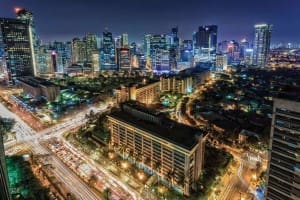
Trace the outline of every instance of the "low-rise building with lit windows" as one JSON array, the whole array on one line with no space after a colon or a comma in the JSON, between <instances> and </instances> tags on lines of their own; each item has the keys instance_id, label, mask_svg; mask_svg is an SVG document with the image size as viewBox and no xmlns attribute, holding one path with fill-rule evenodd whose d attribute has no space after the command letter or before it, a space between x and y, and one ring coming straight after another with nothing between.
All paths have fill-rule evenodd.
<instances>
[{"instance_id":1,"label":"low-rise building with lit windows","mask_svg":"<svg viewBox=\"0 0 300 200\"><path fill-rule=\"evenodd\" d=\"M192 76L173 76L169 77L161 77L160 80L160 88L161 92L172 92L180 94L189 94L192 92L193 88L193 80Z\"/></svg>"},{"instance_id":2,"label":"low-rise building with lit windows","mask_svg":"<svg viewBox=\"0 0 300 200\"><path fill-rule=\"evenodd\" d=\"M203 137L205 133L201 130L190 127L165 118L162 114L149 110L135 103L127 103L122 105L120 111L116 111L107 116L111 133L111 146L114 150L125 158L134 163L148 173L157 175L161 180L178 191L188 196L193 188L201 173L203 164L204 148Z\"/></svg>"}]
</instances>

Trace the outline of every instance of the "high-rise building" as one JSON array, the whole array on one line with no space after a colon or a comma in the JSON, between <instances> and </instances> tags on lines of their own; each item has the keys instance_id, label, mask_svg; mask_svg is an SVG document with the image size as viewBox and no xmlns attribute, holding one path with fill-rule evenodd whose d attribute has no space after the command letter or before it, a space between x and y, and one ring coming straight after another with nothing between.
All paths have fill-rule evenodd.
<instances>
[{"instance_id":1,"label":"high-rise building","mask_svg":"<svg viewBox=\"0 0 300 200\"><path fill-rule=\"evenodd\" d=\"M134 160L137 166L144 170L148 173L157 175L160 179L167 183L175 189L188 196L202 172L204 149L203 137L204 133L200 130L172 121L155 112L135 104L126 104L122 106L122 110L114 112L107 116L111 133L111 144L115 151L129 160Z\"/></svg>"},{"instance_id":2,"label":"high-rise building","mask_svg":"<svg viewBox=\"0 0 300 200\"><path fill-rule=\"evenodd\" d=\"M111 32L110 32L107 31L103 32L102 42L100 54L101 54L101 69L104 70L116 70L115 57L115 47L113 38Z\"/></svg>"},{"instance_id":3,"label":"high-rise building","mask_svg":"<svg viewBox=\"0 0 300 200\"><path fill-rule=\"evenodd\" d=\"M168 48L166 35L152 35L150 39L150 55L152 70L157 71L170 71L171 67L170 66L170 52Z\"/></svg>"},{"instance_id":4,"label":"high-rise building","mask_svg":"<svg viewBox=\"0 0 300 200\"><path fill-rule=\"evenodd\" d=\"M216 71L220 71L227 70L227 63L228 65L227 55L225 54L217 54L216 57L216 63L215 68L216 66Z\"/></svg>"},{"instance_id":5,"label":"high-rise building","mask_svg":"<svg viewBox=\"0 0 300 200\"><path fill-rule=\"evenodd\" d=\"M131 68L131 62L130 49L125 47L120 47L116 49L117 53L116 51L116 62L118 70L130 70Z\"/></svg>"},{"instance_id":6,"label":"high-rise building","mask_svg":"<svg viewBox=\"0 0 300 200\"><path fill-rule=\"evenodd\" d=\"M196 49L197 47L199 56L198 54L199 60L196 62L205 62L214 63L216 58L217 42L217 37L218 27L215 25L208 25L206 26L200 26L194 37L195 41L195 47Z\"/></svg>"},{"instance_id":7,"label":"high-rise building","mask_svg":"<svg viewBox=\"0 0 300 200\"><path fill-rule=\"evenodd\" d=\"M120 36L118 36L114 38L115 46L115 48L122 47L122 37Z\"/></svg>"},{"instance_id":8,"label":"high-rise building","mask_svg":"<svg viewBox=\"0 0 300 200\"><path fill-rule=\"evenodd\" d=\"M26 21L29 23L29 36L31 49L33 67L34 71L34 74L36 77L39 73L36 61L36 52L39 45L39 41L36 33L34 20L33 15L31 12L22 8L16 8L15 11L18 19Z\"/></svg>"},{"instance_id":9,"label":"high-rise building","mask_svg":"<svg viewBox=\"0 0 300 200\"><path fill-rule=\"evenodd\" d=\"M86 57L87 55L86 61L88 62L92 62L94 52L98 51L97 50L97 36L93 34L87 34L83 39L84 43L85 41L86 49Z\"/></svg>"},{"instance_id":10,"label":"high-rise building","mask_svg":"<svg viewBox=\"0 0 300 200\"><path fill-rule=\"evenodd\" d=\"M0 199L3 200L10 200L11 198L9 188L9 181L6 166L5 158L5 154L3 140L3 134L0 129Z\"/></svg>"},{"instance_id":11,"label":"high-rise building","mask_svg":"<svg viewBox=\"0 0 300 200\"><path fill-rule=\"evenodd\" d=\"M181 52L180 54L181 58L180 60L184 62L191 62L193 58L193 41L191 40L184 40L182 43Z\"/></svg>"},{"instance_id":12,"label":"high-rise building","mask_svg":"<svg viewBox=\"0 0 300 200\"><path fill-rule=\"evenodd\" d=\"M55 41L54 43L50 45L50 49L56 53L57 61L57 71L55 72L63 73L65 68L66 68L72 64L72 52L71 52L72 47L72 43L70 42L61 42Z\"/></svg>"},{"instance_id":13,"label":"high-rise building","mask_svg":"<svg viewBox=\"0 0 300 200\"><path fill-rule=\"evenodd\" d=\"M122 48L123 47L128 47L129 45L128 35L129 34L126 33L122 34L121 41Z\"/></svg>"},{"instance_id":14,"label":"high-rise building","mask_svg":"<svg viewBox=\"0 0 300 200\"><path fill-rule=\"evenodd\" d=\"M254 50L253 59L254 64L260 67L265 67L266 63L267 65L267 60L270 49L270 43L271 37L272 25L266 24L258 24L254 26L255 28L255 34L253 50Z\"/></svg>"},{"instance_id":15,"label":"high-rise building","mask_svg":"<svg viewBox=\"0 0 300 200\"><path fill-rule=\"evenodd\" d=\"M299 136L300 132L300 88L290 88L288 92L279 96L279 98L274 98L273 115L269 151L269 161L268 165L265 198L267 200L281 199L288 200L296 200L300 199L300 140Z\"/></svg>"},{"instance_id":16,"label":"high-rise building","mask_svg":"<svg viewBox=\"0 0 300 200\"><path fill-rule=\"evenodd\" d=\"M74 38L72 41L72 63L75 64L79 64L83 65L87 60L85 59L87 58L86 43L78 38Z\"/></svg>"},{"instance_id":17,"label":"high-rise building","mask_svg":"<svg viewBox=\"0 0 300 200\"><path fill-rule=\"evenodd\" d=\"M0 47L4 50L2 54L2 59L5 64L4 68L8 82L14 84L17 78L17 77L28 76L34 76L38 74L38 72L35 63L35 56L32 37L31 28L29 20L17 19L0 18Z\"/></svg>"},{"instance_id":18,"label":"high-rise building","mask_svg":"<svg viewBox=\"0 0 300 200\"><path fill-rule=\"evenodd\" d=\"M150 34L144 36L144 50L145 56L146 58L150 57L150 48L151 44L150 46L151 40L152 35L148 35Z\"/></svg>"},{"instance_id":19,"label":"high-rise building","mask_svg":"<svg viewBox=\"0 0 300 200\"><path fill-rule=\"evenodd\" d=\"M250 45L246 38L245 38L241 40L240 43L240 57L243 61L245 58L245 53L246 49L249 49L250 47Z\"/></svg>"},{"instance_id":20,"label":"high-rise building","mask_svg":"<svg viewBox=\"0 0 300 200\"><path fill-rule=\"evenodd\" d=\"M54 70L52 63L51 55L52 49L51 51L49 45L40 45L37 50L36 59L39 70L40 75L43 76L47 74L51 74L55 71Z\"/></svg>"}]
</instances>

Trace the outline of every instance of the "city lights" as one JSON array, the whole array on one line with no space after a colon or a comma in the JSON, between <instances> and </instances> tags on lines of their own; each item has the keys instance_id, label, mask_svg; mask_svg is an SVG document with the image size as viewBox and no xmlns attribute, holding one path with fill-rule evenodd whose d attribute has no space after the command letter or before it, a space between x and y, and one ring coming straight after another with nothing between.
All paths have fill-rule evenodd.
<instances>
[{"instance_id":1,"label":"city lights","mask_svg":"<svg viewBox=\"0 0 300 200\"><path fill-rule=\"evenodd\" d=\"M247 3L236 0L228 2L218 0L208 1L178 2L169 0L153 3L142 1L62 1L56 1L21 2L23 7L14 7L7 1L0 1L0 98L0 200L24 199L143 200L203 199L212 200L222 199L239 200L300 199L299 135L300 129L300 60L299 27L296 20L300 3L289 4L284 1L266 3L256 0ZM211 24L199 24L199 20L204 22Z\"/></svg>"}]
</instances>

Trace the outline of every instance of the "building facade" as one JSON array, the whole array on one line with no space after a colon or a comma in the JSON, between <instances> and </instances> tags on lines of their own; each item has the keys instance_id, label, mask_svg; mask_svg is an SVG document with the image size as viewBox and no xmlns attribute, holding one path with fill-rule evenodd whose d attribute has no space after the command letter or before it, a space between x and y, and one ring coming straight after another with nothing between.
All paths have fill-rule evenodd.
<instances>
[{"instance_id":1,"label":"building facade","mask_svg":"<svg viewBox=\"0 0 300 200\"><path fill-rule=\"evenodd\" d=\"M116 97L117 103L120 103L131 100L146 104L152 104L159 97L160 93L160 80L156 82L149 83L143 84L139 84L131 86L125 87L124 86L114 90L114 96Z\"/></svg>"},{"instance_id":2,"label":"building facade","mask_svg":"<svg viewBox=\"0 0 300 200\"><path fill-rule=\"evenodd\" d=\"M101 60L101 70L116 70L115 57L115 47L113 38L111 32L105 31L103 33L101 49L100 53L101 57L100 62Z\"/></svg>"},{"instance_id":3,"label":"building facade","mask_svg":"<svg viewBox=\"0 0 300 200\"><path fill-rule=\"evenodd\" d=\"M200 26L198 30L199 31L195 33L194 40L195 48L197 56L197 62L205 62L214 63L216 58L217 44L217 38L218 26L214 25L207 25L205 26Z\"/></svg>"},{"instance_id":4,"label":"building facade","mask_svg":"<svg viewBox=\"0 0 300 200\"><path fill-rule=\"evenodd\" d=\"M54 101L59 94L60 92L60 87L56 85L45 79L40 78L36 77L23 77L18 79L18 83L22 88L25 94L28 94L37 99L43 98L49 101Z\"/></svg>"},{"instance_id":5,"label":"building facade","mask_svg":"<svg viewBox=\"0 0 300 200\"><path fill-rule=\"evenodd\" d=\"M190 76L172 76L170 77L161 77L160 80L160 88L161 92L173 92L179 94L190 94L193 90L193 78Z\"/></svg>"},{"instance_id":6,"label":"building facade","mask_svg":"<svg viewBox=\"0 0 300 200\"><path fill-rule=\"evenodd\" d=\"M10 200L11 198L9 188L9 182L6 165L5 157L5 153L3 139L3 134L0 129L0 199L3 200Z\"/></svg>"},{"instance_id":7,"label":"building facade","mask_svg":"<svg viewBox=\"0 0 300 200\"><path fill-rule=\"evenodd\" d=\"M157 175L159 179L183 194L189 196L191 189L195 187L195 183L198 179L202 171L204 147L203 140L203 133L199 130L162 118L159 114L135 106L127 105L123 105L122 110L112 113L108 116L109 125L111 132L111 145L115 151L144 170L148 173Z\"/></svg>"},{"instance_id":8,"label":"building facade","mask_svg":"<svg viewBox=\"0 0 300 200\"><path fill-rule=\"evenodd\" d=\"M118 70L130 70L131 68L131 63L130 48L124 47L119 47L117 48L116 49L116 62Z\"/></svg>"},{"instance_id":9,"label":"building facade","mask_svg":"<svg viewBox=\"0 0 300 200\"><path fill-rule=\"evenodd\" d=\"M254 64L260 67L265 67L268 57L270 49L270 45L271 37L272 26L268 24L258 24L254 26L255 28L255 33L254 44L253 51L254 49L253 56L253 64Z\"/></svg>"},{"instance_id":10,"label":"building facade","mask_svg":"<svg viewBox=\"0 0 300 200\"><path fill-rule=\"evenodd\" d=\"M138 101L138 102L146 104L151 104L159 97L160 91L160 83L158 80L157 82L151 83L144 85L138 85L130 87L130 100Z\"/></svg>"},{"instance_id":11,"label":"building facade","mask_svg":"<svg viewBox=\"0 0 300 200\"><path fill-rule=\"evenodd\" d=\"M265 195L265 200L273 200L277 199L292 200L300 199L300 128L300 101L296 102L294 97L294 101L285 99L274 99L273 115L270 142L269 153L268 176L266 181L267 185Z\"/></svg>"},{"instance_id":12,"label":"building facade","mask_svg":"<svg viewBox=\"0 0 300 200\"><path fill-rule=\"evenodd\" d=\"M4 51L2 55L3 56L4 64L5 64L4 69L8 83L15 84L17 77L28 76L33 76L37 74L37 70L34 67L35 58L34 57L34 51L32 42L30 34L30 26L29 21L26 20L16 19L0 18L0 46Z\"/></svg>"}]
</instances>

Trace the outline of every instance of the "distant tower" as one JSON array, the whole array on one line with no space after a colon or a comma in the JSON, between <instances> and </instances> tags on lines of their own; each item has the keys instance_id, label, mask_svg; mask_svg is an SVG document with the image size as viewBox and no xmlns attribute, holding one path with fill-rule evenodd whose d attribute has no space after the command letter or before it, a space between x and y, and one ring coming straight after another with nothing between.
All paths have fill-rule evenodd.
<instances>
[{"instance_id":1,"label":"distant tower","mask_svg":"<svg viewBox=\"0 0 300 200\"><path fill-rule=\"evenodd\" d=\"M200 62L211 62L211 63L215 62L216 57L217 43L217 38L218 26L214 25L208 25L204 26L200 26L198 32L197 31L194 38L195 40L195 48L197 48L200 54Z\"/></svg>"},{"instance_id":2,"label":"distant tower","mask_svg":"<svg viewBox=\"0 0 300 200\"><path fill-rule=\"evenodd\" d=\"M270 49L270 43L271 37L272 25L264 24L258 24L254 26L255 28L255 33L254 44L253 51L254 49L253 60L254 64L255 64L260 67L265 67Z\"/></svg>"},{"instance_id":3,"label":"distant tower","mask_svg":"<svg viewBox=\"0 0 300 200\"><path fill-rule=\"evenodd\" d=\"M112 33L107 31L103 32L102 42L101 49L101 69L104 70L116 70L115 59L115 46L113 38Z\"/></svg>"},{"instance_id":4,"label":"distant tower","mask_svg":"<svg viewBox=\"0 0 300 200\"><path fill-rule=\"evenodd\" d=\"M129 45L128 35L129 34L126 33L122 34L121 41L122 48L123 47L128 47Z\"/></svg>"}]
</instances>

